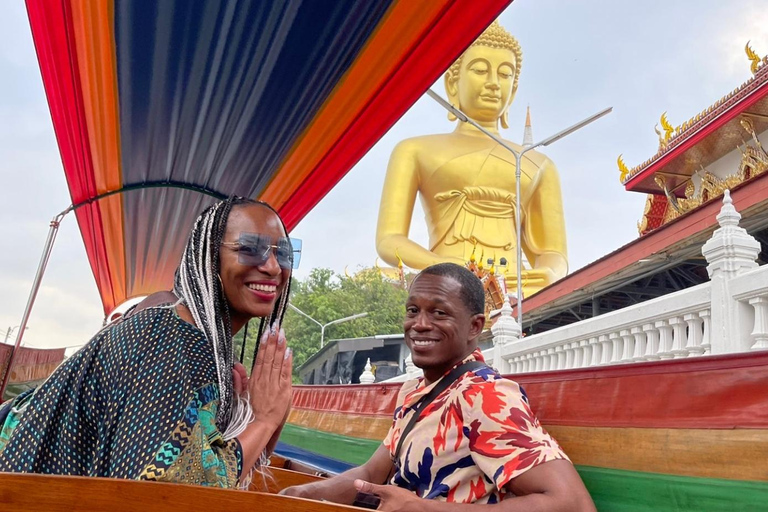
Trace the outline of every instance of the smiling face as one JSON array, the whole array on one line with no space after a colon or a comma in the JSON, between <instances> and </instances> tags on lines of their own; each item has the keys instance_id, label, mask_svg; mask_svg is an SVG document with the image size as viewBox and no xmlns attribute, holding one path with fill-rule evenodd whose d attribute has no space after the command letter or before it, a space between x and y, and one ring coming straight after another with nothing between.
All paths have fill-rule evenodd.
<instances>
[{"instance_id":1,"label":"smiling face","mask_svg":"<svg viewBox=\"0 0 768 512\"><path fill-rule=\"evenodd\" d=\"M485 320L482 314L472 314L462 300L460 283L451 277L421 273L412 283L406 306L406 317L404 321L405 342L410 350L414 364L423 369L426 381L430 383L437 380L474 350L477 344L477 338L482 331Z\"/></svg>"},{"instance_id":2,"label":"smiling face","mask_svg":"<svg viewBox=\"0 0 768 512\"><path fill-rule=\"evenodd\" d=\"M493 48L477 45L469 48L462 57L458 80L453 86L459 103L459 108L470 117L478 121L492 122L498 120L512 102L514 80L516 68L516 58L512 51L501 48Z\"/></svg>"},{"instance_id":3,"label":"smiling face","mask_svg":"<svg viewBox=\"0 0 768 512\"><path fill-rule=\"evenodd\" d=\"M225 296L229 304L233 330L235 332L250 319L256 317L268 317L274 309L276 300L280 296L290 277L290 270L281 269L273 251L270 251L270 256L262 265L254 266L240 264L238 251L236 247L222 245L220 249L220 274ZM241 233L254 233L269 236L275 244L279 238L286 236L279 218L269 208L256 204L234 206L228 218L223 242L237 242Z\"/></svg>"}]
</instances>

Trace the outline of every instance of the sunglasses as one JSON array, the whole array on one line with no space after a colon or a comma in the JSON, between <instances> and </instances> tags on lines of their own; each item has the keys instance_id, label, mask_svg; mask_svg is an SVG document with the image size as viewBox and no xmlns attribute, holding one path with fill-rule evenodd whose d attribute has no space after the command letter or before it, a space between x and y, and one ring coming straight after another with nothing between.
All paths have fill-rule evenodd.
<instances>
[{"instance_id":1,"label":"sunglasses","mask_svg":"<svg viewBox=\"0 0 768 512\"><path fill-rule=\"evenodd\" d=\"M282 269L289 270L298 268L301 256L302 240L294 238L282 237L278 239L276 244L272 244L273 240L270 236L254 233L241 233L237 242L221 242L225 246L232 247L238 254L238 263L249 266L261 266L269 260L270 252L274 254L279 265Z\"/></svg>"}]
</instances>

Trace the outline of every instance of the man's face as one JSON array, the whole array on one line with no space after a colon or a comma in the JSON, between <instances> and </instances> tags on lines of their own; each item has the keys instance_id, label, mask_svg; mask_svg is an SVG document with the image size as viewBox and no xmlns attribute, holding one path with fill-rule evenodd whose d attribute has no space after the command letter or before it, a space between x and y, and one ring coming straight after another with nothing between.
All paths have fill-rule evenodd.
<instances>
[{"instance_id":1,"label":"man's face","mask_svg":"<svg viewBox=\"0 0 768 512\"><path fill-rule=\"evenodd\" d=\"M460 296L461 284L450 277L422 274L412 283L406 306L406 316L404 322L404 331L405 341L411 352L414 364L424 370L424 375L428 382L434 382L473 351L476 347L476 340L484 325L484 314L472 315L464 304Z\"/></svg>"}]
</instances>

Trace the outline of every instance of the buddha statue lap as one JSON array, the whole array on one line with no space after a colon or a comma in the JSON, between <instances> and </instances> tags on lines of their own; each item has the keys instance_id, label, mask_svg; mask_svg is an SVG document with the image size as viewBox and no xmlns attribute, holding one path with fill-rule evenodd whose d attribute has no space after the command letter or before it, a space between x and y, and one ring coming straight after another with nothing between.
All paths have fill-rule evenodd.
<instances>
[{"instance_id":1,"label":"buddha statue lap","mask_svg":"<svg viewBox=\"0 0 768 512\"><path fill-rule=\"evenodd\" d=\"M498 270L503 272L509 290L516 288L515 158L509 151L468 123L460 123L453 133L415 137L398 143L390 158L381 200L376 238L378 255L388 263L396 266L399 257L409 268L420 269L441 262L467 263L472 254L498 262L505 258L508 264ZM499 124L507 128L507 112L516 92L522 55L517 41L495 21L445 73L445 86L449 100L468 116L488 130L498 134ZM567 274L567 252L562 200L558 172L552 161L541 153L530 151L523 157L521 189L522 248L530 265L522 274L524 296L529 296ZM429 232L429 248L425 248L408 238L416 195L421 199ZM520 145L509 142L513 148L521 150Z\"/></svg>"}]
</instances>

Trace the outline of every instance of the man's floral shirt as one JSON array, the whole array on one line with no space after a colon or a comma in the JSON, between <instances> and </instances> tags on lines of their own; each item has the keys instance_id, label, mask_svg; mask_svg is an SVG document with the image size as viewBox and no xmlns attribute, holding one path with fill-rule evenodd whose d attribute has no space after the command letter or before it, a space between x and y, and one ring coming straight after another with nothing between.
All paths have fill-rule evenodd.
<instances>
[{"instance_id":1,"label":"man's floral shirt","mask_svg":"<svg viewBox=\"0 0 768 512\"><path fill-rule=\"evenodd\" d=\"M502 377L491 368L486 367L465 374L439 395L424 411L403 443L396 471L390 483L411 490L421 497L460 503L494 503L514 495L506 487L511 480L539 464L556 459L569 460L555 440L543 429L530 409L526 395L517 383ZM420 398L429 393L436 382L426 387L423 377L406 382L399 393L392 426L384 442L393 457L403 429L408 423ZM477 350L462 362L474 360L484 362L481 352Z\"/></svg>"}]
</instances>

